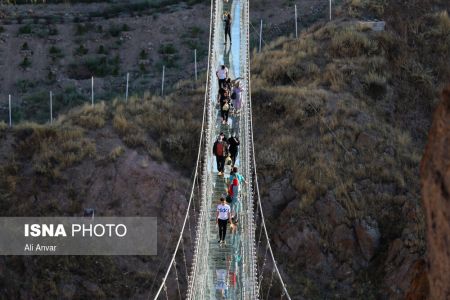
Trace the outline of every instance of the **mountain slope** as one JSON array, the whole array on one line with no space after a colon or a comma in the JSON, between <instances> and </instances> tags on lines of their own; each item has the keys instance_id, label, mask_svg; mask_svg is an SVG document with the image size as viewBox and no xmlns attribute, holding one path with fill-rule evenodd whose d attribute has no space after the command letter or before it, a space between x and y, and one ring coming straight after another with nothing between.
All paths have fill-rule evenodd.
<instances>
[{"instance_id":1,"label":"mountain slope","mask_svg":"<svg viewBox=\"0 0 450 300\"><path fill-rule=\"evenodd\" d=\"M420 33L414 37L414 41L402 39L388 22L386 32L374 32L343 11L357 2L350 1L341 8L344 17L328 24L318 24L302 34L299 40L281 39L268 45L261 54L255 54L252 63L252 95L255 123L256 151L264 203L271 226L277 253L290 280L290 288L296 297L308 299L339 298L386 298L425 297L427 286L424 256L426 250L424 216L420 201L420 190L418 168L431 118L431 113L448 75L448 63L450 39L450 20L446 11L429 12L416 21ZM366 13L367 7L361 6L360 14Z\"/></svg>"}]
</instances>

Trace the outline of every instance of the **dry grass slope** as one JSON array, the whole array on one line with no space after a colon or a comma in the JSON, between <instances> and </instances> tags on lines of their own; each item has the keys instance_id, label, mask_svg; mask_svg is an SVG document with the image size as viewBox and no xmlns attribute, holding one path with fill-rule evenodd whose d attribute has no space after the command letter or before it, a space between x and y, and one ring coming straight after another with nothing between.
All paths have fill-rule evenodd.
<instances>
[{"instance_id":1,"label":"dry grass slope","mask_svg":"<svg viewBox=\"0 0 450 300\"><path fill-rule=\"evenodd\" d=\"M322 252L338 257L341 263L355 265L355 258L338 247L333 241L333 229L326 219L317 219L315 202L331 195L344 209L348 226L370 218L376 220L382 234L382 243L376 262L363 269L353 265L351 272L357 275L352 283L353 291L346 293L341 282L306 271L299 275L297 271L308 264L305 257L294 259L295 263L285 261L291 274L300 285L291 288L296 293L310 299L341 296L378 298L383 296L385 272L382 268L390 243L397 238L403 239L408 234L409 251L423 257L425 249L423 215L420 210L418 168L429 120L422 116L431 111L439 89L445 82L450 54L449 16L446 12L427 14L421 21L417 51L423 55L419 60L392 31L376 33L348 21L331 23L321 27L313 27L298 40L280 39L270 44L262 54L254 53L252 64L252 96L254 107L257 161L263 178L262 191L268 207L271 201L273 182L288 178L298 197L283 211L284 207L272 209L271 221L274 228L283 228L287 218L292 218L289 227L306 223L319 232ZM384 11L384 1L351 1L351 10L358 15L358 8L379 14ZM401 217L406 207L411 207L415 213L407 217ZM286 248L277 257L287 257ZM412 124L412 116L416 116Z\"/></svg>"}]
</instances>

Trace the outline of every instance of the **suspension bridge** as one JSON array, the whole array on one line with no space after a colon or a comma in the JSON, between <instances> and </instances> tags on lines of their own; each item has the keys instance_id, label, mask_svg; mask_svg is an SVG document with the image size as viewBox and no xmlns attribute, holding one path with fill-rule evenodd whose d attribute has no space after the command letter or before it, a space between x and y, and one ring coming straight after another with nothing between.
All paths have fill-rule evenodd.
<instances>
[{"instance_id":1,"label":"suspension bridge","mask_svg":"<svg viewBox=\"0 0 450 300\"><path fill-rule=\"evenodd\" d=\"M203 118L197 159L188 206L175 249L155 295L148 295L156 299L170 299L169 295L177 295L181 299L273 299L275 292L280 298L291 299L276 262L270 243L260 199L253 140L252 108L251 99L249 37L249 0L211 0L210 32L207 77L203 111ZM218 175L212 150L213 144L221 131L228 137L233 132L240 137L240 146L236 166L247 181L241 186L240 195L241 206L237 231L233 235L228 232L225 245L218 244L218 227L216 223L216 208L219 199L226 191L225 179ZM229 124L222 124L217 101L219 87L215 72L223 64L228 65L230 78L240 78L242 93L242 108L240 114L229 117ZM223 15L229 12L233 16L231 29L232 43L225 44ZM186 239L190 239L193 246L193 257L189 267L187 263L184 243ZM183 275L186 288L182 290L180 282ZM275 282L277 287L272 288Z\"/></svg>"}]
</instances>

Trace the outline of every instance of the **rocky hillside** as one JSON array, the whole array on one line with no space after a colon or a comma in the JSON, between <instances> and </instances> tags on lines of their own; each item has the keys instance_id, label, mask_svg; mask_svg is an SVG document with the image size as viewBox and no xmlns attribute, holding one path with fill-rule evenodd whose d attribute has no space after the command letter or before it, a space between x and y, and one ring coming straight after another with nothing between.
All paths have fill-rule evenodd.
<instances>
[{"instance_id":1,"label":"rocky hillside","mask_svg":"<svg viewBox=\"0 0 450 300\"><path fill-rule=\"evenodd\" d=\"M129 94L142 94L146 91L160 95L162 70L165 65L165 92L171 91L178 80L192 80L194 73L194 50L197 50L198 71L203 72L206 68L210 14L210 1L200 0L177 1L171 0L81 1L77 0L65 1L8 1L0 6L0 65L2 69L0 76L0 120L8 120L7 102L9 93L13 97L13 122L32 121L43 123L49 121L49 90L54 94L54 116L65 113L71 108L90 100L91 76L95 77L94 86L96 101L108 101L115 98L124 99L127 73L130 79ZM293 32L292 3L281 0L271 1L273 9L267 10L268 1L261 1L252 6L252 16L259 25L259 18L265 19L264 35L267 39ZM325 13L325 5L313 0L307 0L298 5L300 19L310 22L322 18ZM257 33L252 33L253 42L257 40Z\"/></svg>"},{"instance_id":2,"label":"rocky hillside","mask_svg":"<svg viewBox=\"0 0 450 300\"><path fill-rule=\"evenodd\" d=\"M147 95L141 98L132 98L127 106L123 101L97 104L94 109L89 105L73 109L68 115L60 117L53 126L25 123L10 129L0 122L0 216L82 216L85 209L94 208L98 216L158 216L158 256L151 257L137 256L93 257L87 256L65 257L0 257L0 293L3 299L46 299L50 298L83 299L89 298L104 299L145 299L154 292L174 246L187 205L187 194L191 184L189 176L195 163L199 130L203 99L203 88L193 90L186 88L191 85L180 83L179 86L189 98L180 98L180 94L173 94L164 99ZM190 239L186 237L186 255L189 260L191 246ZM181 285L186 285L182 276Z\"/></svg>"},{"instance_id":3,"label":"rocky hillside","mask_svg":"<svg viewBox=\"0 0 450 300\"><path fill-rule=\"evenodd\" d=\"M397 29L400 13L391 16L395 2L359 1L347 1L340 9L341 18L331 23L316 25L304 32L299 40L281 39L272 43L260 54L255 54L252 63L252 95L254 109L257 156L265 211L269 219L277 253L296 299L406 299L423 299L427 296L425 218L420 199L419 165L431 121L431 116L441 90L449 79L450 33L450 21L446 8L435 3L434 10L421 1L405 10L406 14L415 9L424 14L414 20L414 28L407 27L402 31ZM384 16L387 21L386 31L376 33L358 21L362 16Z\"/></svg>"},{"instance_id":4,"label":"rocky hillside","mask_svg":"<svg viewBox=\"0 0 450 300\"><path fill-rule=\"evenodd\" d=\"M448 276L450 269L450 256L448 251L450 227L450 219L448 213L450 210L450 154L448 150L450 138L450 86L443 93L442 101L434 113L433 124L431 129L427 146L421 165L421 178L423 202L427 218L427 233L429 266L430 299L447 299L450 295L450 287Z\"/></svg>"},{"instance_id":5,"label":"rocky hillside","mask_svg":"<svg viewBox=\"0 0 450 300\"><path fill-rule=\"evenodd\" d=\"M145 90L157 94L161 92L161 79L163 64L166 68L165 72L166 90L170 89L175 82L192 78L194 71L194 49L196 49L200 72L204 70L206 61L210 18L209 1L144 1L128 0L124 1L72 1L54 1L44 4L32 4L2 5L0 9L0 46L2 73L0 77L0 102L2 106L0 118L6 120L7 112L5 105L9 93L13 95L14 112L13 118L16 123L21 120L41 122L48 121L48 105L49 91L54 91L55 116L89 100L91 88L91 75L95 78L95 93L97 101L108 100L118 97L122 100L125 95L126 73L130 73L130 94L142 94Z\"/></svg>"}]
</instances>

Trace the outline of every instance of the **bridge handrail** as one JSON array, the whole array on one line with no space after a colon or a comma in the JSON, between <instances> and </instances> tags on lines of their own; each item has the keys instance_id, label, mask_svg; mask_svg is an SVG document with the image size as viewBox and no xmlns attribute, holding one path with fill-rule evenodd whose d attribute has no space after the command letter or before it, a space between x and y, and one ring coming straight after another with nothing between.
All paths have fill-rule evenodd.
<instances>
[{"instance_id":1,"label":"bridge handrail","mask_svg":"<svg viewBox=\"0 0 450 300\"><path fill-rule=\"evenodd\" d=\"M261 218L261 225L263 229L267 242L267 246L274 266L275 270L283 288L284 293L288 300L292 300L291 299L283 279L279 270L274 256L269 237L267 230L263 211L260 196L259 185L258 181L256 159L254 145L253 125L252 118L252 109L251 92L250 77L248 78L249 84L249 100L250 119L249 117L250 125L250 134L251 142L252 160L254 171L254 177L256 190L257 202ZM248 63L248 71L250 75L250 64L250 63Z\"/></svg>"},{"instance_id":2,"label":"bridge handrail","mask_svg":"<svg viewBox=\"0 0 450 300\"><path fill-rule=\"evenodd\" d=\"M207 76L207 81L205 89L205 93L203 109L203 116L201 128L197 158L194 176L189 200L188 205L184 219L182 228L178 239L177 244L173 253L172 258L166 272L162 282L154 298L156 300L159 296L165 286L165 284L171 269L173 267L175 260L177 252L178 254L179 247L183 238L184 232L189 215L190 208L193 200L194 193L196 180L198 175L198 171L200 159L200 156L202 152L202 143L204 135L205 124L206 118L206 111L208 98L209 76ZM211 37L212 25L212 15L213 5L211 5L210 37ZM210 54L208 54L207 74L209 74L210 66L210 60L209 58ZM211 46L211 39L209 43ZM212 4L214 0L211 0Z\"/></svg>"}]
</instances>

